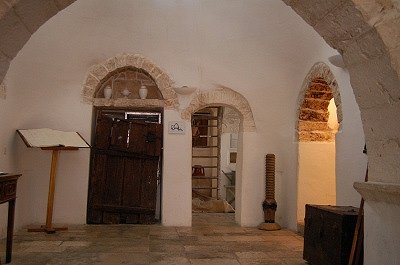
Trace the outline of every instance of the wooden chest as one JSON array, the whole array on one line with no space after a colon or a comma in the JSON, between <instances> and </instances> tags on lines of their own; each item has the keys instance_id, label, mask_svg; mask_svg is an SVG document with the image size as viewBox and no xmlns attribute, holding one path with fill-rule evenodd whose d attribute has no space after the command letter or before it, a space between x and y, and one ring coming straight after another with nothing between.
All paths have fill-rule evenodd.
<instances>
[{"instance_id":1,"label":"wooden chest","mask_svg":"<svg viewBox=\"0 0 400 265\"><path fill-rule=\"evenodd\" d=\"M311 264L314 265L347 265L351 249L355 227L357 222L358 208L347 206L332 206L310 205L306 205L304 240L304 247L303 258ZM358 264L362 264L362 261Z\"/></svg>"}]
</instances>

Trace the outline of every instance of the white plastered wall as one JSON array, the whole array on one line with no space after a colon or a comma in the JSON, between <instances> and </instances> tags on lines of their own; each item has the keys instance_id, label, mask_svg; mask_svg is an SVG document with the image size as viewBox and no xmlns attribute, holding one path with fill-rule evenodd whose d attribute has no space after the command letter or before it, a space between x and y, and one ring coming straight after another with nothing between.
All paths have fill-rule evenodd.
<instances>
[{"instance_id":1,"label":"white plastered wall","mask_svg":"<svg viewBox=\"0 0 400 265\"><path fill-rule=\"evenodd\" d=\"M336 146L335 141L327 142L301 142L299 144L299 154L298 185L298 201L297 218L298 222L303 222L305 215L305 204L330 205L336 205ZM339 126L337 119L337 113L334 99L331 99L328 108L329 115L328 126L335 132Z\"/></svg>"},{"instance_id":2,"label":"white plastered wall","mask_svg":"<svg viewBox=\"0 0 400 265\"><path fill-rule=\"evenodd\" d=\"M163 169L162 192L162 224L169 226L191 226L192 214L191 210L192 204L192 182L191 175L192 169L191 165L192 161L191 156L192 149L191 126L190 121L181 119L179 112L172 110L164 110L164 128L163 151ZM185 123L186 132L184 135L178 134L168 134L168 121L180 121Z\"/></svg>"},{"instance_id":3,"label":"white plastered wall","mask_svg":"<svg viewBox=\"0 0 400 265\"><path fill-rule=\"evenodd\" d=\"M78 131L90 142L92 113L92 106L81 102L81 90L88 68L94 64L124 52L144 55L166 71L180 85L196 86L199 90L212 89L217 83L233 88L247 99L252 109L258 132L246 132L240 135L243 156L242 175L236 180L242 182L241 209L238 219L242 225L257 225L264 220L261 205L264 198L264 158L266 153L274 153L277 159L276 186L276 198L278 203L277 220L281 225L294 229L296 224L297 154L297 143L294 138L297 105L297 96L306 73L315 62L324 61L335 52L325 44L322 38L288 7L278 1L192 1L177 2L169 1L132 1L80 0L61 12L46 23L36 32L12 62L6 78L7 99L0 99L0 121L8 126L0 126L0 150L6 147L7 153L0 152L0 171L19 171L24 174L19 183L17 207L17 228L29 223L39 223L44 221L45 215L50 155L44 151L26 148L15 133L15 129L26 128L49 127L56 129ZM360 119L346 72L339 70L333 70L341 90L344 118L341 132L337 137L337 195L342 204L356 204L359 199L351 185L362 173L358 144L362 132ZM164 134L165 157L163 187L163 225L191 225L190 200L190 162L181 152L187 153L192 139L188 136L175 136ZM64 223L85 223L89 165L89 149L61 154L56 190L54 221ZM165 121L178 119L178 113L168 109L165 113ZM174 215L176 202L181 205L180 214ZM182 110L188 99L179 98ZM1 228L5 228L5 221L1 220ZM1 205L0 212L4 212L5 206Z\"/></svg>"}]
</instances>

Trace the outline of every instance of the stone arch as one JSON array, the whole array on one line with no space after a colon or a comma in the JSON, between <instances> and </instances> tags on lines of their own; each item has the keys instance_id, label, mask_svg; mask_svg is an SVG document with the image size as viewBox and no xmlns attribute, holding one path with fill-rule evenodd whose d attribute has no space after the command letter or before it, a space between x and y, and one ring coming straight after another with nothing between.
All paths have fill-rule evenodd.
<instances>
[{"instance_id":1,"label":"stone arch","mask_svg":"<svg viewBox=\"0 0 400 265\"><path fill-rule=\"evenodd\" d=\"M251 108L247 100L244 96L237 92L229 88L225 87L219 87L219 88L198 93L192 100L188 107L182 111L181 115L183 119L190 119L192 114L198 110L208 106L228 106L232 107L240 113L242 120L242 128L243 132L252 132L256 130L256 128Z\"/></svg>"},{"instance_id":2,"label":"stone arch","mask_svg":"<svg viewBox=\"0 0 400 265\"><path fill-rule=\"evenodd\" d=\"M4 82L0 84L0 99L6 99L6 85Z\"/></svg>"},{"instance_id":3,"label":"stone arch","mask_svg":"<svg viewBox=\"0 0 400 265\"><path fill-rule=\"evenodd\" d=\"M39 0L35 1L27 0L14 0L12 1L0 1L0 84L2 83L3 79L7 72L11 61L18 53L36 30L49 19L74 2L76 0Z\"/></svg>"},{"instance_id":4,"label":"stone arch","mask_svg":"<svg viewBox=\"0 0 400 265\"><path fill-rule=\"evenodd\" d=\"M334 141L335 133L328 125L328 116L329 118L328 106L331 99L334 98L335 103L337 110L338 123L340 125L343 118L340 95L337 82L329 67L324 62L318 62L313 65L303 82L299 95L297 117L298 117L297 130L297 139L300 141Z\"/></svg>"},{"instance_id":5,"label":"stone arch","mask_svg":"<svg viewBox=\"0 0 400 265\"><path fill-rule=\"evenodd\" d=\"M97 90L104 80L119 69L130 67L141 69L148 73L157 85L164 99L164 106L167 108L175 108L178 104L177 96L173 88L173 81L165 71L164 71L153 62L141 55L137 54L125 54L125 53L113 57L90 67L82 90L82 97L84 102L92 104Z\"/></svg>"},{"instance_id":6,"label":"stone arch","mask_svg":"<svg viewBox=\"0 0 400 265\"><path fill-rule=\"evenodd\" d=\"M400 170L400 155L392 156L400 153L400 131L398 125L398 116L400 112L400 49L399 45L400 25L400 6L398 1L358 1L354 0L321 2L318 6L309 1L282 0L290 6L325 39L328 44L340 52L350 75L350 81L360 110L368 152L368 158L369 172L372 177L372 181L399 183L398 171Z\"/></svg>"}]
</instances>

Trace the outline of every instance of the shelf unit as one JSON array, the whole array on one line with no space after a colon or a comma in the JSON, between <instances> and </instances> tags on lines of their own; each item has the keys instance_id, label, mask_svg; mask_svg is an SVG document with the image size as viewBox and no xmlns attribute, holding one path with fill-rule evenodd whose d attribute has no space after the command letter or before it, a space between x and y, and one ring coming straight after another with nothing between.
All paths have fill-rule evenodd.
<instances>
[{"instance_id":1,"label":"shelf unit","mask_svg":"<svg viewBox=\"0 0 400 265\"><path fill-rule=\"evenodd\" d=\"M222 107L209 107L198 111L192 115L192 165L194 166L201 167L204 173L203 175L192 175L192 181L193 197L197 194L202 194L199 196L206 196L219 199L220 195L220 159L222 123Z\"/></svg>"}]
</instances>

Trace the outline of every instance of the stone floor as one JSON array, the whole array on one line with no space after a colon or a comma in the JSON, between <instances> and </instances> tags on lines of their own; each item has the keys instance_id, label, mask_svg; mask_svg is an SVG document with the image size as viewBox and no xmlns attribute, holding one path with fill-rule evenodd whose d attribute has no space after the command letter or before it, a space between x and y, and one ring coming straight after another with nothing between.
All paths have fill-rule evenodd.
<instances>
[{"instance_id":1,"label":"stone floor","mask_svg":"<svg viewBox=\"0 0 400 265\"><path fill-rule=\"evenodd\" d=\"M61 232L50 235L43 233L29 233L24 230L19 231L14 238L14 249L11 265L57 265L104 264L108 265L127 264L164 264L179 265L183 264L206 265L235 265L240 264L245 265L266 264L270 265L279 264L285 265L307 264L302 258L303 237L287 230L269 232L251 228L241 227L235 224L233 214L193 214L193 227L164 227L160 225L86 225L69 227L69 231ZM4 265L5 239L0 242L1 251L0 255L2 263Z\"/></svg>"}]
</instances>

